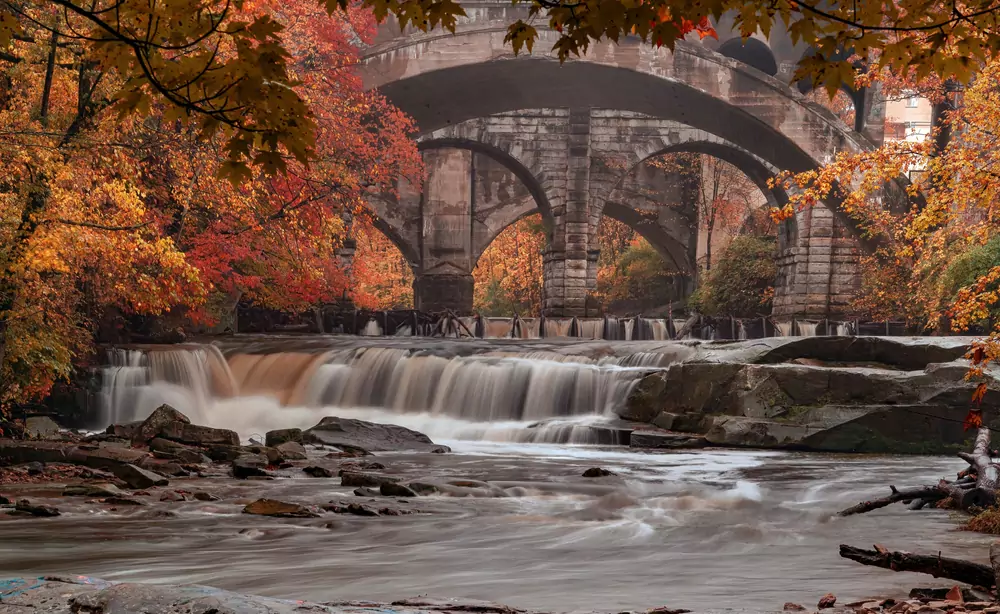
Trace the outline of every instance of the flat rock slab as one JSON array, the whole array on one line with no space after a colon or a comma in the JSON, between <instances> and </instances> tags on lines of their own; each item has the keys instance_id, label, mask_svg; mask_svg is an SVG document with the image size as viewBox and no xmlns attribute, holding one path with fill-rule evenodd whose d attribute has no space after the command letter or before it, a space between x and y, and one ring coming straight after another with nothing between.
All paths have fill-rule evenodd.
<instances>
[{"instance_id":1,"label":"flat rock slab","mask_svg":"<svg viewBox=\"0 0 1000 614\"><path fill-rule=\"evenodd\" d=\"M324 604L246 595L198 585L156 585L136 583L114 583L82 576L56 577L0 579L0 612L30 611L34 614L73 614L84 612L95 614L135 614L141 612L155 612L159 614L205 614L212 612L231 614L380 614L430 614L436 612L474 613L493 612L499 614L522 612L499 604L491 604L484 608L484 602L421 599L390 604L370 602L348 602Z\"/></svg>"},{"instance_id":2,"label":"flat rock slab","mask_svg":"<svg viewBox=\"0 0 1000 614\"><path fill-rule=\"evenodd\" d=\"M359 420L335 417L326 417L320 423L304 432L304 441L332 446L348 451L359 450L368 452L385 451L445 452L451 450L446 446L434 444L429 437L416 431L396 425L373 423Z\"/></svg>"}]
</instances>

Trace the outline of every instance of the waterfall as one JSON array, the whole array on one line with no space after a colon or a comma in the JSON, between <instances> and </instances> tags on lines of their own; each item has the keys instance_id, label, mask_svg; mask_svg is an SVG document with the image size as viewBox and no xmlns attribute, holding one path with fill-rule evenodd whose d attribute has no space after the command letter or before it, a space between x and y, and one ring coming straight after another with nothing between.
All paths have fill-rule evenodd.
<instances>
[{"instance_id":1,"label":"waterfall","mask_svg":"<svg viewBox=\"0 0 1000 614\"><path fill-rule=\"evenodd\" d=\"M795 322L797 331L800 336L812 337L817 335L817 331L819 324L818 322L797 321Z\"/></svg>"},{"instance_id":2,"label":"waterfall","mask_svg":"<svg viewBox=\"0 0 1000 614\"><path fill-rule=\"evenodd\" d=\"M636 339L634 328L635 328L635 318L630 318L625 321L625 339L630 341Z\"/></svg>"},{"instance_id":3,"label":"waterfall","mask_svg":"<svg viewBox=\"0 0 1000 614\"><path fill-rule=\"evenodd\" d=\"M783 337L792 336L792 326L794 324L790 321L786 322L774 322L776 332L775 336L779 336Z\"/></svg>"},{"instance_id":4,"label":"waterfall","mask_svg":"<svg viewBox=\"0 0 1000 614\"><path fill-rule=\"evenodd\" d=\"M161 350L111 350L103 374L101 425L141 420L162 403L170 403L197 423L237 430L244 438L273 428L310 427L325 416L336 415L405 425L441 439L498 439L527 442L598 443L591 425L613 417L637 381L651 369L662 368L667 357L655 352L597 359L547 352L488 352L469 356L437 355L429 351L385 347L363 346L325 351L297 351L290 349L260 353L234 349L225 356L213 345Z\"/></svg>"},{"instance_id":5,"label":"waterfall","mask_svg":"<svg viewBox=\"0 0 1000 614\"><path fill-rule=\"evenodd\" d=\"M745 323L743 320L736 320L737 332L737 340L745 340L748 338Z\"/></svg>"},{"instance_id":6,"label":"waterfall","mask_svg":"<svg viewBox=\"0 0 1000 614\"><path fill-rule=\"evenodd\" d=\"M587 339L602 339L604 336L604 319L577 319L577 329L578 327L577 337Z\"/></svg>"},{"instance_id":7,"label":"waterfall","mask_svg":"<svg viewBox=\"0 0 1000 614\"><path fill-rule=\"evenodd\" d=\"M572 325L572 318L545 318L545 338L565 337L569 337L570 330Z\"/></svg>"},{"instance_id":8,"label":"waterfall","mask_svg":"<svg viewBox=\"0 0 1000 614\"><path fill-rule=\"evenodd\" d=\"M504 338L511 338L513 331L513 320L510 318L502 318L491 317L483 319L485 330L484 337L493 339Z\"/></svg>"},{"instance_id":9,"label":"waterfall","mask_svg":"<svg viewBox=\"0 0 1000 614\"><path fill-rule=\"evenodd\" d=\"M383 332L381 327L373 317L366 324L364 328L361 333L362 336L381 336Z\"/></svg>"}]
</instances>

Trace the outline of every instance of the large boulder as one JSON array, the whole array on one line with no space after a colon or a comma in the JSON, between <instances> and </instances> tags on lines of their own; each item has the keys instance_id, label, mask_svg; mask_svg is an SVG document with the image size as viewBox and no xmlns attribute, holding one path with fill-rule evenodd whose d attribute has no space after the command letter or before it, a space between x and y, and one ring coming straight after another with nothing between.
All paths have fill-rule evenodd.
<instances>
[{"instance_id":1,"label":"large boulder","mask_svg":"<svg viewBox=\"0 0 1000 614\"><path fill-rule=\"evenodd\" d=\"M46 416L34 416L26 419L24 431L26 436L31 439L60 439L60 427L55 421Z\"/></svg>"},{"instance_id":2,"label":"large boulder","mask_svg":"<svg viewBox=\"0 0 1000 614\"><path fill-rule=\"evenodd\" d=\"M175 421L165 424L156 435L160 437L188 444L204 446L205 445L225 445L238 446L240 442L238 434L233 430L221 429Z\"/></svg>"},{"instance_id":3,"label":"large boulder","mask_svg":"<svg viewBox=\"0 0 1000 614\"><path fill-rule=\"evenodd\" d=\"M143 445L159 435L164 428L173 423L190 424L189 418L179 411L167 404L163 404L153 411L133 432L131 438L134 445Z\"/></svg>"},{"instance_id":4,"label":"large boulder","mask_svg":"<svg viewBox=\"0 0 1000 614\"><path fill-rule=\"evenodd\" d=\"M286 442L279 444L274 448L279 453L280 459L284 461L301 460L306 460L308 457L306 450L302 444L294 441L286 441Z\"/></svg>"},{"instance_id":5,"label":"large boulder","mask_svg":"<svg viewBox=\"0 0 1000 614\"><path fill-rule=\"evenodd\" d=\"M303 433L301 429L297 428L290 428L268 431L265 435L265 445L271 447L277 447L283 443L290 442L303 443Z\"/></svg>"},{"instance_id":6,"label":"large boulder","mask_svg":"<svg viewBox=\"0 0 1000 614\"><path fill-rule=\"evenodd\" d=\"M635 448L658 449L697 448L704 447L707 443L703 437L694 437L686 434L655 430L637 430L632 432L629 446Z\"/></svg>"},{"instance_id":7,"label":"large boulder","mask_svg":"<svg viewBox=\"0 0 1000 614\"><path fill-rule=\"evenodd\" d=\"M432 452L449 451L448 447L435 444L426 435L410 429L396 425L380 424L358 420L336 417L326 417L316 425L303 433L304 441L332 446L345 451L360 450L371 452L378 451L403 451Z\"/></svg>"}]
</instances>

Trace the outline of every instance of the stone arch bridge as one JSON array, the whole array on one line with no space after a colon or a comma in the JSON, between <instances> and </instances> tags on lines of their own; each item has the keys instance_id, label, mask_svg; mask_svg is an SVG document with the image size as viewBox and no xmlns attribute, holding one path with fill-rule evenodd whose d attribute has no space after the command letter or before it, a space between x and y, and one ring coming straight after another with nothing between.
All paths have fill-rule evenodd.
<instances>
[{"instance_id":1,"label":"stone arch bridge","mask_svg":"<svg viewBox=\"0 0 1000 614\"><path fill-rule=\"evenodd\" d=\"M624 222L645 236L692 290L699 223L694 206L695 185L677 173L651 173L642 162L665 153L698 151L730 162L757 184L770 204L783 205L788 195L768 187L767 180L779 171L804 171L829 161L839 151L860 151L871 142L776 78L697 43L680 42L672 53L632 39L594 44L584 57L561 63L540 49L550 49L556 33L542 29L534 53L515 57L503 43L506 26L523 10L498 1L462 2L468 13L454 33L403 31L389 23L363 55L361 72L366 88L378 88L390 101L416 120L427 173L423 186L399 185L399 196L370 199L380 227L396 244L414 267L416 308L426 310L448 308L465 313L472 308L472 270L483 251L504 228L526 215L541 213L549 236L544 253L544 314L556 316L593 315L586 297L596 284L598 245L595 232L603 215ZM775 316L832 317L842 314L857 284L858 245L850 222L833 207L819 207L801 214L781 229Z\"/></svg>"}]
</instances>

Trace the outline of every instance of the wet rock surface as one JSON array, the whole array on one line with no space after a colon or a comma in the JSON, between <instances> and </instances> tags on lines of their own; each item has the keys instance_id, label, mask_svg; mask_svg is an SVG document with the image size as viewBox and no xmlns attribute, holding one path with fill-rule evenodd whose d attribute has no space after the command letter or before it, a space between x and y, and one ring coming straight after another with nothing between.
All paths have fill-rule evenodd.
<instances>
[{"instance_id":1,"label":"wet rock surface","mask_svg":"<svg viewBox=\"0 0 1000 614\"><path fill-rule=\"evenodd\" d=\"M975 384L963 380L969 364L962 359L969 342L958 339L847 337L767 338L751 342L697 343L688 357L642 377L631 393L627 404L617 412L624 419L648 422L662 429L705 436L687 443L669 436L651 437L636 430L631 437L632 447L653 448L710 445L843 452L940 454L959 452L967 438L960 423L947 417L967 409ZM988 392L984 406L1000 408L1000 392ZM1000 414L991 418L1000 426Z\"/></svg>"},{"instance_id":2,"label":"wet rock surface","mask_svg":"<svg viewBox=\"0 0 1000 614\"><path fill-rule=\"evenodd\" d=\"M379 424L351 419L335 417L326 417L315 426L305 431L303 437L305 441L332 446L346 451L359 450L367 452L394 451L436 452L448 450L447 446L436 445L426 435L404 427L388 424Z\"/></svg>"}]
</instances>

